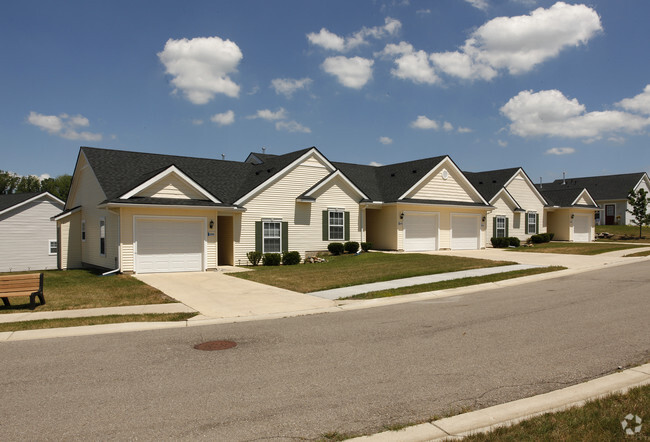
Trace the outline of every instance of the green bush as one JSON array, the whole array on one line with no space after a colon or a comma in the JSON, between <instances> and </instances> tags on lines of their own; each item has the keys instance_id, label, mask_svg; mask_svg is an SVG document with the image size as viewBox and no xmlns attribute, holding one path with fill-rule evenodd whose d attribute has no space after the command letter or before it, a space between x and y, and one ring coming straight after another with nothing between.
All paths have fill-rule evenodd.
<instances>
[{"instance_id":1,"label":"green bush","mask_svg":"<svg viewBox=\"0 0 650 442\"><path fill-rule=\"evenodd\" d=\"M262 262L264 266L279 266L281 262L281 255L278 253L265 253L262 258Z\"/></svg>"},{"instance_id":2,"label":"green bush","mask_svg":"<svg viewBox=\"0 0 650 442\"><path fill-rule=\"evenodd\" d=\"M554 235L555 234L545 233L541 233L543 234L538 234L531 236L530 241L531 242L535 244L544 243L550 242Z\"/></svg>"},{"instance_id":3,"label":"green bush","mask_svg":"<svg viewBox=\"0 0 650 442\"><path fill-rule=\"evenodd\" d=\"M262 252L256 251L252 251L247 253L247 257L249 261L253 266L257 266L262 258Z\"/></svg>"},{"instance_id":4,"label":"green bush","mask_svg":"<svg viewBox=\"0 0 650 442\"><path fill-rule=\"evenodd\" d=\"M344 244L344 250L349 253L354 254L359 250L359 242L349 241Z\"/></svg>"},{"instance_id":5,"label":"green bush","mask_svg":"<svg viewBox=\"0 0 650 442\"><path fill-rule=\"evenodd\" d=\"M361 248L364 252L368 252L372 247L372 243L368 242L361 242L360 244Z\"/></svg>"},{"instance_id":6,"label":"green bush","mask_svg":"<svg viewBox=\"0 0 650 442\"><path fill-rule=\"evenodd\" d=\"M519 247L520 245L520 239L516 237L509 237L509 244L510 246Z\"/></svg>"},{"instance_id":7,"label":"green bush","mask_svg":"<svg viewBox=\"0 0 650 442\"><path fill-rule=\"evenodd\" d=\"M344 253L344 244L339 242L334 242L329 244L328 245L328 250L331 254L336 255L340 255Z\"/></svg>"},{"instance_id":8,"label":"green bush","mask_svg":"<svg viewBox=\"0 0 650 442\"><path fill-rule=\"evenodd\" d=\"M491 240L492 246L496 248L506 248L510 246L516 247L520 247L520 240L516 237L503 237L497 238L493 237Z\"/></svg>"},{"instance_id":9,"label":"green bush","mask_svg":"<svg viewBox=\"0 0 650 442\"><path fill-rule=\"evenodd\" d=\"M300 253L297 251L293 251L289 252L284 252L282 255L282 264L285 265L294 265L299 264L301 260Z\"/></svg>"},{"instance_id":10,"label":"green bush","mask_svg":"<svg viewBox=\"0 0 650 442\"><path fill-rule=\"evenodd\" d=\"M548 233L549 237L549 241L552 241L554 237L554 233Z\"/></svg>"}]
</instances>

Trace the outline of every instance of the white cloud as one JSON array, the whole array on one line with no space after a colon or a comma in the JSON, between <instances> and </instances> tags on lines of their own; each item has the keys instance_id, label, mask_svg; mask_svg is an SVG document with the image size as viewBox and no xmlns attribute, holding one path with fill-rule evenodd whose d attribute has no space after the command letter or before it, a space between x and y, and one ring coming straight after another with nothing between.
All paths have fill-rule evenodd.
<instances>
[{"instance_id":1,"label":"white cloud","mask_svg":"<svg viewBox=\"0 0 650 442\"><path fill-rule=\"evenodd\" d=\"M192 124L198 126L203 124L204 122L204 120L200 119L193 119L192 122Z\"/></svg>"},{"instance_id":2,"label":"white cloud","mask_svg":"<svg viewBox=\"0 0 650 442\"><path fill-rule=\"evenodd\" d=\"M85 117L81 115L70 116L64 113L58 116L54 115L46 115L31 111L26 120L31 124L47 132L52 135L56 135L69 140L96 141L100 141L103 137L101 133L94 133L85 131L79 132L77 128L82 127L86 127L90 125L89 120Z\"/></svg>"},{"instance_id":3,"label":"white cloud","mask_svg":"<svg viewBox=\"0 0 650 442\"><path fill-rule=\"evenodd\" d=\"M467 80L490 80L498 75L500 71L506 71L513 75L526 73L539 64L558 55L564 49L585 44L602 30L600 18L595 10L587 6L578 4L572 5L560 1L547 9L539 8L526 15L510 17L497 17L487 22L471 33L459 50L428 54L423 51L417 51L407 42L387 45L381 54L394 58L396 68L391 71L394 76L420 83L434 84L440 73ZM466 0L478 7L487 3L481 0Z\"/></svg>"},{"instance_id":4,"label":"white cloud","mask_svg":"<svg viewBox=\"0 0 650 442\"><path fill-rule=\"evenodd\" d=\"M439 130L439 123L434 120L432 120L425 116L419 115L416 120L410 123L410 126L413 128L427 130L431 129L435 130Z\"/></svg>"},{"instance_id":5,"label":"white cloud","mask_svg":"<svg viewBox=\"0 0 650 442\"><path fill-rule=\"evenodd\" d=\"M295 79L287 78L278 78L272 80L271 83L272 88L275 89L276 94L280 94L284 95L288 98L291 98L294 93L299 90L305 89L311 85L312 81L310 78Z\"/></svg>"},{"instance_id":6,"label":"white cloud","mask_svg":"<svg viewBox=\"0 0 650 442\"><path fill-rule=\"evenodd\" d=\"M389 137L385 136L381 136L378 140L381 144L388 145L393 143L393 139L392 139Z\"/></svg>"},{"instance_id":7,"label":"white cloud","mask_svg":"<svg viewBox=\"0 0 650 442\"><path fill-rule=\"evenodd\" d=\"M159 58L166 68L166 72L173 77L171 81L175 88L174 92L180 90L191 103L198 104L205 104L212 100L216 94L224 94L230 97L238 97L241 88L228 76L236 71L243 55L237 44L229 40L224 40L216 37L201 37L190 39L168 40L163 50L157 54Z\"/></svg>"},{"instance_id":8,"label":"white cloud","mask_svg":"<svg viewBox=\"0 0 650 442\"><path fill-rule=\"evenodd\" d=\"M228 111L221 113L216 114L211 117L211 121L218 124L220 126L225 126L233 124L235 120L235 114L233 110L228 110Z\"/></svg>"},{"instance_id":9,"label":"white cloud","mask_svg":"<svg viewBox=\"0 0 650 442\"><path fill-rule=\"evenodd\" d=\"M497 141L498 145L502 147L506 147L508 146L508 142L500 139L498 140Z\"/></svg>"},{"instance_id":10,"label":"white cloud","mask_svg":"<svg viewBox=\"0 0 650 442\"><path fill-rule=\"evenodd\" d=\"M275 124L276 130L284 130L290 132L311 133L311 129L302 125L297 122L292 120L293 121L279 121Z\"/></svg>"},{"instance_id":11,"label":"white cloud","mask_svg":"<svg viewBox=\"0 0 650 442\"><path fill-rule=\"evenodd\" d=\"M632 98L626 98L615 104L629 111L637 112L650 115L650 84L644 88L643 92L639 94Z\"/></svg>"},{"instance_id":12,"label":"white cloud","mask_svg":"<svg viewBox=\"0 0 650 442\"><path fill-rule=\"evenodd\" d=\"M488 6L487 0L464 0L468 3L474 7L481 10L485 10L489 7Z\"/></svg>"},{"instance_id":13,"label":"white cloud","mask_svg":"<svg viewBox=\"0 0 650 442\"><path fill-rule=\"evenodd\" d=\"M457 129L458 133L470 133L474 131L470 128L464 127L460 127L460 125Z\"/></svg>"},{"instance_id":14,"label":"white cloud","mask_svg":"<svg viewBox=\"0 0 650 442\"><path fill-rule=\"evenodd\" d=\"M544 153L551 155L566 155L575 153L575 149L570 147L556 147L549 149Z\"/></svg>"},{"instance_id":15,"label":"white cloud","mask_svg":"<svg viewBox=\"0 0 650 442\"><path fill-rule=\"evenodd\" d=\"M280 108L274 112L268 109L258 110L255 115L248 116L247 119L254 119L258 118L263 119L268 121L272 121L286 119L288 115L284 108Z\"/></svg>"},{"instance_id":16,"label":"white cloud","mask_svg":"<svg viewBox=\"0 0 650 442\"><path fill-rule=\"evenodd\" d=\"M317 33L311 33L307 34L307 38L310 43L314 45L319 46L325 49L340 52L345 52L357 47L367 44L366 38L370 37L379 39L397 34L402 26L400 21L386 16L384 26L377 26L369 28L365 27L348 37L342 37L324 28Z\"/></svg>"},{"instance_id":17,"label":"white cloud","mask_svg":"<svg viewBox=\"0 0 650 442\"><path fill-rule=\"evenodd\" d=\"M370 166L377 167L383 166L383 164L373 161L372 160L369 164Z\"/></svg>"},{"instance_id":18,"label":"white cloud","mask_svg":"<svg viewBox=\"0 0 650 442\"><path fill-rule=\"evenodd\" d=\"M349 88L360 89L372 78L372 72L373 60L357 57L348 58L344 56L327 57L321 67L328 73L337 77L339 83Z\"/></svg>"},{"instance_id":19,"label":"white cloud","mask_svg":"<svg viewBox=\"0 0 650 442\"><path fill-rule=\"evenodd\" d=\"M445 121L443 124L443 130L448 131L452 131L454 129L453 125L449 122Z\"/></svg>"},{"instance_id":20,"label":"white cloud","mask_svg":"<svg viewBox=\"0 0 650 442\"><path fill-rule=\"evenodd\" d=\"M545 90L540 92L522 91L508 101L500 110L511 121L510 131L514 134L524 137L545 135L572 138L582 138L592 141L610 133L635 133L641 131L650 124L650 119L621 111L598 111L586 112L585 106L579 103L577 99L569 99L557 90Z\"/></svg>"},{"instance_id":21,"label":"white cloud","mask_svg":"<svg viewBox=\"0 0 650 442\"><path fill-rule=\"evenodd\" d=\"M431 10L429 9L420 9L416 11L416 14L421 15L427 15L431 13Z\"/></svg>"}]
</instances>

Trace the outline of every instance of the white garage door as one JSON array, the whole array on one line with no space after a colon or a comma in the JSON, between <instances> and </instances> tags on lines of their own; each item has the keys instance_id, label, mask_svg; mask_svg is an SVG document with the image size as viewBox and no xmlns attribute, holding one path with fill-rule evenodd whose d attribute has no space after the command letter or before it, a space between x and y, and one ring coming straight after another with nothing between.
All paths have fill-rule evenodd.
<instances>
[{"instance_id":1,"label":"white garage door","mask_svg":"<svg viewBox=\"0 0 650 442\"><path fill-rule=\"evenodd\" d=\"M438 214L416 213L408 213L404 215L404 242L403 247L405 251L418 251L437 250L438 218Z\"/></svg>"},{"instance_id":2,"label":"white garage door","mask_svg":"<svg viewBox=\"0 0 650 442\"><path fill-rule=\"evenodd\" d=\"M479 216L473 215L452 215L451 220L451 249L454 250L479 249L479 244L480 231L479 224Z\"/></svg>"},{"instance_id":3,"label":"white garage door","mask_svg":"<svg viewBox=\"0 0 650 442\"><path fill-rule=\"evenodd\" d=\"M590 237L591 230L590 221L591 217L588 215L576 215L573 221L574 227L573 242L590 242Z\"/></svg>"},{"instance_id":4,"label":"white garage door","mask_svg":"<svg viewBox=\"0 0 650 442\"><path fill-rule=\"evenodd\" d=\"M135 265L137 273L199 271L203 270L204 229L202 220L154 219L137 219L135 229L136 248L135 253Z\"/></svg>"}]
</instances>

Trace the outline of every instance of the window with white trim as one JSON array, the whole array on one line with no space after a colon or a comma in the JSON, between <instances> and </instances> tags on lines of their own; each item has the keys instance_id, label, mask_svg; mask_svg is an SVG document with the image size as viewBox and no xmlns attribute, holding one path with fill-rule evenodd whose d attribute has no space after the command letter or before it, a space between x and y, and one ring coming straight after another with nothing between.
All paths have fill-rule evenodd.
<instances>
[{"instance_id":1,"label":"window with white trim","mask_svg":"<svg viewBox=\"0 0 650 442\"><path fill-rule=\"evenodd\" d=\"M329 240L344 240L345 235L344 232L344 209L328 209L329 231Z\"/></svg>"},{"instance_id":2,"label":"window with white trim","mask_svg":"<svg viewBox=\"0 0 650 442\"><path fill-rule=\"evenodd\" d=\"M506 217L504 216L498 216L495 218L496 228L496 236L497 238L501 238L506 237Z\"/></svg>"},{"instance_id":3,"label":"window with white trim","mask_svg":"<svg viewBox=\"0 0 650 442\"><path fill-rule=\"evenodd\" d=\"M99 221L99 231L100 241L99 245L100 255L105 256L105 244L106 224L105 217L101 217Z\"/></svg>"},{"instance_id":4,"label":"window with white trim","mask_svg":"<svg viewBox=\"0 0 650 442\"><path fill-rule=\"evenodd\" d=\"M536 233L537 228L536 227L537 222L536 221L537 217L537 213L535 212L528 212L527 215L527 229L528 233L532 234Z\"/></svg>"},{"instance_id":5,"label":"window with white trim","mask_svg":"<svg viewBox=\"0 0 650 442\"><path fill-rule=\"evenodd\" d=\"M48 243L48 254L51 255L56 255L58 251L58 241L56 240L49 240Z\"/></svg>"},{"instance_id":6,"label":"window with white trim","mask_svg":"<svg viewBox=\"0 0 650 442\"><path fill-rule=\"evenodd\" d=\"M81 223L81 238L82 242L85 242L86 238L86 224L85 220L82 220Z\"/></svg>"},{"instance_id":7,"label":"window with white trim","mask_svg":"<svg viewBox=\"0 0 650 442\"><path fill-rule=\"evenodd\" d=\"M281 220L271 219L269 220L262 220L263 248L262 253L281 253Z\"/></svg>"}]
</instances>

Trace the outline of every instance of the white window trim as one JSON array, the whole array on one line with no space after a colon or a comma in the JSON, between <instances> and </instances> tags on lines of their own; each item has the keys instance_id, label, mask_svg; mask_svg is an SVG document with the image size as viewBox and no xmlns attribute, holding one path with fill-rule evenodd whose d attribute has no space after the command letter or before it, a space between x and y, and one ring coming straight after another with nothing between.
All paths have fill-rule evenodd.
<instances>
[{"instance_id":1,"label":"white window trim","mask_svg":"<svg viewBox=\"0 0 650 442\"><path fill-rule=\"evenodd\" d=\"M84 242L86 241L86 234L87 236L86 227L86 221L87 220L83 219L81 221L81 241Z\"/></svg>"},{"instance_id":2,"label":"white window trim","mask_svg":"<svg viewBox=\"0 0 650 442\"><path fill-rule=\"evenodd\" d=\"M506 237L506 221L507 217L503 215L497 215L494 221L495 223L495 228L496 236L497 238ZM499 221L502 220L503 222L503 226L501 229L499 226ZM503 230L503 236L499 236L499 230Z\"/></svg>"},{"instance_id":3,"label":"white window trim","mask_svg":"<svg viewBox=\"0 0 650 442\"><path fill-rule=\"evenodd\" d=\"M282 249L282 219L272 219L262 219L262 253L281 253ZM279 234L278 238L280 242L280 251L278 252L272 251L274 252L267 252L265 249L265 242L264 227L265 223L276 223L280 226L279 230ZM269 239L274 239L277 237L269 237Z\"/></svg>"},{"instance_id":4,"label":"white window trim","mask_svg":"<svg viewBox=\"0 0 650 442\"><path fill-rule=\"evenodd\" d=\"M48 240L48 255L51 256L57 255L58 251L58 241L56 240ZM57 251L53 253L52 252L52 243L55 243L56 245Z\"/></svg>"},{"instance_id":5,"label":"white window trim","mask_svg":"<svg viewBox=\"0 0 650 442\"><path fill-rule=\"evenodd\" d=\"M328 208L328 241L345 241L345 208ZM342 233L341 238L332 238L331 231L331 225L332 227L330 215L332 213L342 213L343 215L341 227L342 227Z\"/></svg>"},{"instance_id":6,"label":"white window trim","mask_svg":"<svg viewBox=\"0 0 650 442\"><path fill-rule=\"evenodd\" d=\"M106 217L100 217L99 220L99 250L100 256L106 256ZM101 248L101 244L102 238L104 241L104 253L102 253ZM104 228L104 232L102 237L102 222L103 220Z\"/></svg>"},{"instance_id":7,"label":"white window trim","mask_svg":"<svg viewBox=\"0 0 650 442\"><path fill-rule=\"evenodd\" d=\"M535 234L538 229L537 222L537 212L530 211L532 212L526 212L526 229L528 232L528 234ZM530 220L531 214L533 218L533 229L531 230L530 228L531 224Z\"/></svg>"}]
</instances>

